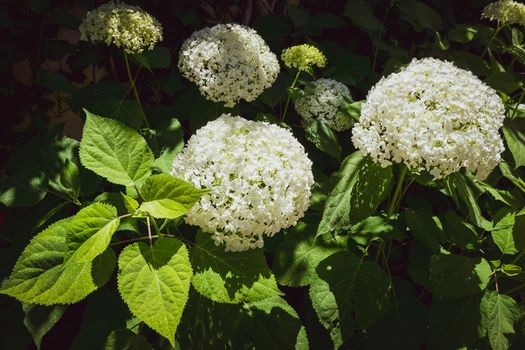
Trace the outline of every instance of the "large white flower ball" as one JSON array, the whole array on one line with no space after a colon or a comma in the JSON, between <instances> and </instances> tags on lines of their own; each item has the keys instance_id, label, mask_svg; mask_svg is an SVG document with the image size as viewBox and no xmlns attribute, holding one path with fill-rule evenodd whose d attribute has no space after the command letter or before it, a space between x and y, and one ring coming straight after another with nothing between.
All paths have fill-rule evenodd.
<instances>
[{"instance_id":1,"label":"large white flower ball","mask_svg":"<svg viewBox=\"0 0 525 350\"><path fill-rule=\"evenodd\" d=\"M223 103L228 107L232 107L242 99L249 102L255 100L265 89L270 87L276 79L280 69L277 59L262 38L253 29L236 24L219 24L209 28L205 28L193 33L184 43L180 52L178 66L183 75L188 79L196 84L203 95L210 100Z\"/></svg>"},{"instance_id":2,"label":"large white flower ball","mask_svg":"<svg viewBox=\"0 0 525 350\"><path fill-rule=\"evenodd\" d=\"M303 123L306 127L315 119L319 120L335 131L343 131L352 127L352 120L350 116L344 113L342 109L345 103L351 101L352 98L349 90L345 85L335 80L322 78L312 82L304 89L304 95L294 101L294 106L297 112L303 119Z\"/></svg>"},{"instance_id":3,"label":"large white flower ball","mask_svg":"<svg viewBox=\"0 0 525 350\"><path fill-rule=\"evenodd\" d=\"M288 130L265 122L249 121L240 117L224 114L216 120L208 123L193 135L186 146L174 160L172 174L192 183L198 188L206 188L210 190L189 212L186 217L186 223L200 226L203 231L212 233L216 244L223 244L228 251L241 251L263 247L263 236L271 236L283 229L296 224L308 207L313 182L312 165L303 147Z\"/></svg>"},{"instance_id":4,"label":"large white flower ball","mask_svg":"<svg viewBox=\"0 0 525 350\"><path fill-rule=\"evenodd\" d=\"M436 179L442 178L463 168L475 173L477 179L484 179L498 163L504 149L503 142L498 130L503 124L505 109L497 93L468 71L456 67L452 63L431 58L415 59L399 72L382 79L370 90L366 101L363 105L359 122L354 124L352 140L356 148L369 155L383 166L388 166L393 162L406 164L411 170L418 171L426 170Z\"/></svg>"}]
</instances>

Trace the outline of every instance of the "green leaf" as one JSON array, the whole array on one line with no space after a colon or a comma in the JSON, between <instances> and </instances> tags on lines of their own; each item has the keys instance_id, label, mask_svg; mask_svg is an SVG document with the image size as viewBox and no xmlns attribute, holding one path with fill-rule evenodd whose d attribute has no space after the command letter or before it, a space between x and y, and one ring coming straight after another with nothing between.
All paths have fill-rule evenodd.
<instances>
[{"instance_id":1,"label":"green leaf","mask_svg":"<svg viewBox=\"0 0 525 350\"><path fill-rule=\"evenodd\" d=\"M484 258L471 258L459 255L452 255L440 254L431 256L430 267L430 280L432 292L439 296L449 298L459 298L478 293L486 288L492 273L489 263Z\"/></svg>"},{"instance_id":2,"label":"green leaf","mask_svg":"<svg viewBox=\"0 0 525 350\"><path fill-rule=\"evenodd\" d=\"M139 210L146 212L156 218L176 218L185 214L208 190L198 189L191 184L168 174L158 174L147 178L140 190L144 202L140 205Z\"/></svg>"},{"instance_id":3,"label":"green leaf","mask_svg":"<svg viewBox=\"0 0 525 350\"><path fill-rule=\"evenodd\" d=\"M154 160L153 167L161 172L169 174L172 172L173 160L177 154L181 151L184 145L183 133L183 129L178 119L172 117L167 123L165 122L158 126L154 126L156 130L163 130L158 136L158 141L163 147L159 157Z\"/></svg>"},{"instance_id":4,"label":"green leaf","mask_svg":"<svg viewBox=\"0 0 525 350\"><path fill-rule=\"evenodd\" d=\"M98 256L104 252L109 245L114 232L117 230L120 220L117 216L117 210L112 206L101 203L94 203L78 212L72 219L67 228L66 242L67 246L66 258L75 263L87 263L92 261Z\"/></svg>"},{"instance_id":5,"label":"green leaf","mask_svg":"<svg viewBox=\"0 0 525 350\"><path fill-rule=\"evenodd\" d=\"M474 344L478 338L478 329L480 325L480 298L479 294L475 294L467 298L441 300L434 297L430 308L427 346L429 350L445 350L472 349L476 348Z\"/></svg>"},{"instance_id":6,"label":"green leaf","mask_svg":"<svg viewBox=\"0 0 525 350\"><path fill-rule=\"evenodd\" d=\"M371 31L377 31L381 29L383 25L377 18L374 14L373 9L371 6L370 2L363 0L349 0L346 4L343 14L351 19L353 23L357 26L365 29Z\"/></svg>"},{"instance_id":7,"label":"green leaf","mask_svg":"<svg viewBox=\"0 0 525 350\"><path fill-rule=\"evenodd\" d=\"M333 240L324 240L320 239L314 242L314 235L315 226L306 232L298 230L304 223L300 222L296 228L287 233L284 239L278 248L273 265L273 270L279 284L287 286L296 287L308 285L316 275L315 269L319 263L321 261L330 255L345 248L346 242L342 238L340 242Z\"/></svg>"},{"instance_id":8,"label":"green leaf","mask_svg":"<svg viewBox=\"0 0 525 350\"><path fill-rule=\"evenodd\" d=\"M102 345L102 350L153 350L153 348L148 342L146 338L142 335L133 333L131 330L125 329L118 329L112 331L107 338L103 346Z\"/></svg>"},{"instance_id":9,"label":"green leaf","mask_svg":"<svg viewBox=\"0 0 525 350\"><path fill-rule=\"evenodd\" d=\"M312 279L309 291L309 296L313 307L322 326L328 330L334 346L333 349L339 349L342 344L351 336L353 329L352 319L350 314L340 313L336 299L333 293L330 289L330 285L322 279L316 276L316 277ZM341 316L344 320L339 321ZM341 327L341 325L345 325L345 327Z\"/></svg>"},{"instance_id":10,"label":"green leaf","mask_svg":"<svg viewBox=\"0 0 525 350\"><path fill-rule=\"evenodd\" d=\"M111 332L104 343L101 349L104 350L153 350L152 345L148 343L147 339L142 335L133 333L130 329L116 329Z\"/></svg>"},{"instance_id":11,"label":"green leaf","mask_svg":"<svg viewBox=\"0 0 525 350\"><path fill-rule=\"evenodd\" d=\"M151 172L151 165L153 161L153 157L152 153L143 137L133 130L117 121L94 115L85 110L87 117L80 146L80 158L83 165L97 174L116 184L128 186L132 186L140 182L149 176Z\"/></svg>"},{"instance_id":12,"label":"green leaf","mask_svg":"<svg viewBox=\"0 0 525 350\"><path fill-rule=\"evenodd\" d=\"M390 182L392 178L392 167L384 168L373 162L369 157L365 157L358 151L349 156L342 162L340 170L335 176L335 186L326 201L322 219L317 232L318 236L332 231L347 228L371 215L384 198L389 188Z\"/></svg>"},{"instance_id":13,"label":"green leaf","mask_svg":"<svg viewBox=\"0 0 525 350\"><path fill-rule=\"evenodd\" d=\"M74 201L77 201L80 193L80 173L79 169L75 163L68 159L67 158L60 173L57 186L53 186L53 182L49 184L59 192L66 194L68 197Z\"/></svg>"},{"instance_id":14,"label":"green leaf","mask_svg":"<svg viewBox=\"0 0 525 350\"><path fill-rule=\"evenodd\" d=\"M525 127L522 118L515 118L513 119L505 119L504 125L502 129L504 137L508 147L511 152L515 162L514 169L525 165Z\"/></svg>"},{"instance_id":15,"label":"green leaf","mask_svg":"<svg viewBox=\"0 0 525 350\"><path fill-rule=\"evenodd\" d=\"M47 193L48 179L43 172L40 171L33 174L25 173L12 175L6 178L0 180L0 203L1 203L8 207L15 207L32 206L38 203L45 197Z\"/></svg>"},{"instance_id":16,"label":"green leaf","mask_svg":"<svg viewBox=\"0 0 525 350\"><path fill-rule=\"evenodd\" d=\"M341 157L341 147L338 140L337 134L325 124L317 119L313 119L309 126L305 130L307 140L311 142L320 150L340 161Z\"/></svg>"},{"instance_id":17,"label":"green leaf","mask_svg":"<svg viewBox=\"0 0 525 350\"><path fill-rule=\"evenodd\" d=\"M358 121L360 117L361 111L361 109L363 101L357 101L355 102L346 102L343 106L343 111L350 117L355 121Z\"/></svg>"},{"instance_id":18,"label":"green leaf","mask_svg":"<svg viewBox=\"0 0 525 350\"><path fill-rule=\"evenodd\" d=\"M132 213L139 208L139 203L133 198L125 194L121 193L121 194L123 201L124 206L128 212L128 213Z\"/></svg>"},{"instance_id":19,"label":"green leaf","mask_svg":"<svg viewBox=\"0 0 525 350\"><path fill-rule=\"evenodd\" d=\"M329 284L330 290L334 295L337 302L339 313L347 315L355 312L355 318L359 327L363 329L367 328L383 315L386 311L389 303L390 285L388 278L384 272L377 264L363 260L347 250L333 254L325 259L318 265L316 269L318 276ZM351 325L341 323L341 327L350 327Z\"/></svg>"},{"instance_id":20,"label":"green leaf","mask_svg":"<svg viewBox=\"0 0 525 350\"><path fill-rule=\"evenodd\" d=\"M301 27L305 26L308 22L309 20L309 16L308 12L303 9L302 9L296 5L288 5L287 8L288 14L290 18L294 24L295 27Z\"/></svg>"},{"instance_id":21,"label":"green leaf","mask_svg":"<svg viewBox=\"0 0 525 350\"><path fill-rule=\"evenodd\" d=\"M420 207L415 208L408 208L404 213L407 224L414 238L423 244L434 253L438 253L440 250L440 242L445 239L441 223L438 217L434 215L428 208Z\"/></svg>"},{"instance_id":22,"label":"green leaf","mask_svg":"<svg viewBox=\"0 0 525 350\"><path fill-rule=\"evenodd\" d=\"M87 246L80 245L79 254L74 253L67 258L69 253L66 239L70 225L74 218L69 218L58 221L33 238L25 249L15 265L12 273L2 286L0 293L9 295L23 302L44 305L76 303L81 300L108 280L112 270L111 261L112 250L107 250L93 261L86 261L87 256L94 256L96 250L91 248L97 241L90 240Z\"/></svg>"},{"instance_id":23,"label":"green leaf","mask_svg":"<svg viewBox=\"0 0 525 350\"><path fill-rule=\"evenodd\" d=\"M445 180L448 187L448 191L450 195L455 201L458 204L464 204L468 212L468 219L474 224L479 227L485 228L490 226L490 224L482 215L479 206L478 198L480 194L480 187L477 186L473 179L469 176L458 173L455 173L448 176Z\"/></svg>"},{"instance_id":24,"label":"green leaf","mask_svg":"<svg viewBox=\"0 0 525 350\"><path fill-rule=\"evenodd\" d=\"M448 36L451 41L453 41L461 43L466 43L472 41L476 35L478 31L476 27L464 24L458 24L455 28L450 31L449 30Z\"/></svg>"},{"instance_id":25,"label":"green leaf","mask_svg":"<svg viewBox=\"0 0 525 350\"><path fill-rule=\"evenodd\" d=\"M31 304L22 304L22 307L25 314L24 320L24 324L31 334L34 340L37 349L41 349L41 343L42 339L62 317L66 310L66 306L62 305L50 306L42 306Z\"/></svg>"},{"instance_id":26,"label":"green leaf","mask_svg":"<svg viewBox=\"0 0 525 350\"><path fill-rule=\"evenodd\" d=\"M44 70L40 70L39 75L40 83L44 86L54 91L62 93L72 93L75 89L72 83L65 77L61 74L53 71Z\"/></svg>"},{"instance_id":27,"label":"green leaf","mask_svg":"<svg viewBox=\"0 0 525 350\"><path fill-rule=\"evenodd\" d=\"M434 31L438 31L442 27L441 15L423 2L411 0L404 0L395 3L400 12L400 17L413 25L414 29L418 32L427 29Z\"/></svg>"},{"instance_id":28,"label":"green leaf","mask_svg":"<svg viewBox=\"0 0 525 350\"><path fill-rule=\"evenodd\" d=\"M132 61L137 64L151 71L152 68L168 68L171 64L171 60L172 60L170 51L166 48L162 47L156 47L151 50L147 50L142 53L132 55Z\"/></svg>"},{"instance_id":29,"label":"green leaf","mask_svg":"<svg viewBox=\"0 0 525 350\"><path fill-rule=\"evenodd\" d=\"M126 247L119 256L118 289L131 312L175 346L175 332L179 323L183 310L188 298L192 268L188 256L188 252L184 244L176 239L168 238L158 238L151 247L142 242L135 243Z\"/></svg>"},{"instance_id":30,"label":"green leaf","mask_svg":"<svg viewBox=\"0 0 525 350\"><path fill-rule=\"evenodd\" d=\"M515 333L514 324L519 320L521 313L520 308L514 299L509 296L500 294L494 291L486 291L481 300L480 308L481 312L481 332L487 335L492 349L495 350L507 350L509 347L509 342L507 335Z\"/></svg>"},{"instance_id":31,"label":"green leaf","mask_svg":"<svg viewBox=\"0 0 525 350\"><path fill-rule=\"evenodd\" d=\"M508 213L496 222L491 232L492 237L495 243L503 254L508 254L512 255L518 252L514 238L515 213Z\"/></svg>"},{"instance_id":32,"label":"green leaf","mask_svg":"<svg viewBox=\"0 0 525 350\"><path fill-rule=\"evenodd\" d=\"M210 234L197 232L196 244L191 249L190 254L192 265L195 272L191 283L197 291L204 296L216 302L223 303L236 303L256 301L271 297L280 295L275 278L268 267L263 252L259 249L242 252L225 252L224 247L215 245Z\"/></svg>"},{"instance_id":33,"label":"green leaf","mask_svg":"<svg viewBox=\"0 0 525 350\"><path fill-rule=\"evenodd\" d=\"M494 72L488 76L485 80L486 83L493 88L506 94L510 94L517 90L523 85L516 77L513 73L509 72Z\"/></svg>"},{"instance_id":34,"label":"green leaf","mask_svg":"<svg viewBox=\"0 0 525 350\"><path fill-rule=\"evenodd\" d=\"M521 266L516 265L512 264L502 264L501 267L501 272L502 272L506 275L511 277L519 275L521 272L522 274L522 270Z\"/></svg>"}]
</instances>

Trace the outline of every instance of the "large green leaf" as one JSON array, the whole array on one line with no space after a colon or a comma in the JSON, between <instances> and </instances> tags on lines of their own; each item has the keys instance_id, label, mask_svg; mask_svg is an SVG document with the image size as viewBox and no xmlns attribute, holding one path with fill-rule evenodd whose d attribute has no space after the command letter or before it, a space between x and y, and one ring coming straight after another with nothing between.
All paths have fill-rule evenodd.
<instances>
[{"instance_id":1,"label":"large green leaf","mask_svg":"<svg viewBox=\"0 0 525 350\"><path fill-rule=\"evenodd\" d=\"M515 232L514 227L516 219L514 213L508 213L497 221L491 231L491 235L495 243L503 254L516 254L518 250L519 239L515 240L515 236L522 235L522 232Z\"/></svg>"},{"instance_id":2,"label":"large green leaf","mask_svg":"<svg viewBox=\"0 0 525 350\"><path fill-rule=\"evenodd\" d=\"M132 129L115 120L105 118L86 112L87 117L80 146L80 158L83 165L97 174L116 184L131 186L142 181L150 175L153 159L153 155L146 142L142 136Z\"/></svg>"},{"instance_id":3,"label":"large green leaf","mask_svg":"<svg viewBox=\"0 0 525 350\"><path fill-rule=\"evenodd\" d=\"M500 294L494 291L486 291L481 300L480 308L481 314L481 332L487 335L490 343L493 350L507 350L509 347L509 342L507 335L515 333L514 324L519 320L521 313L520 308L516 301L509 296Z\"/></svg>"},{"instance_id":4,"label":"large green leaf","mask_svg":"<svg viewBox=\"0 0 525 350\"><path fill-rule=\"evenodd\" d=\"M423 244L434 253L438 253L440 249L440 242L444 240L444 235L441 223L438 217L434 215L428 208L420 207L411 208L413 207L407 209L404 213L407 224L414 238Z\"/></svg>"},{"instance_id":5,"label":"large green leaf","mask_svg":"<svg viewBox=\"0 0 525 350\"><path fill-rule=\"evenodd\" d=\"M328 283L330 290L334 295L338 306L339 314L348 315L355 312L355 318L359 327L365 329L372 324L386 312L389 303L390 283L386 274L377 264L363 260L352 253L348 251L342 251L334 254L323 260L316 268L319 277ZM341 327L351 327L347 324L341 324Z\"/></svg>"},{"instance_id":6,"label":"large green leaf","mask_svg":"<svg viewBox=\"0 0 525 350\"><path fill-rule=\"evenodd\" d=\"M312 142L318 149L333 157L338 160L342 159L341 158L341 147L338 140L336 133L325 124L317 119L314 119L308 126L305 130L305 135L308 141Z\"/></svg>"},{"instance_id":7,"label":"large green leaf","mask_svg":"<svg viewBox=\"0 0 525 350\"><path fill-rule=\"evenodd\" d=\"M69 250L66 238L68 234L70 224L74 221L74 217L59 221L52 225L32 239L18 260L10 276L0 289L0 293L9 295L23 302L46 305L75 303L81 300L107 281L113 268L112 261L112 249L106 250L92 261L86 259L90 257L95 257L96 252L101 250L98 239L86 241L78 246L78 253L68 254Z\"/></svg>"},{"instance_id":8,"label":"large green leaf","mask_svg":"<svg viewBox=\"0 0 525 350\"><path fill-rule=\"evenodd\" d=\"M392 172L391 167L383 168L379 165L373 162L369 157L365 157L358 151L345 158L339 171L335 177L335 186L326 201L324 212L317 233L318 236L336 230L347 228L371 215L384 198L389 188L390 182L392 178Z\"/></svg>"},{"instance_id":9,"label":"large green leaf","mask_svg":"<svg viewBox=\"0 0 525 350\"><path fill-rule=\"evenodd\" d=\"M147 178L140 190L140 192L145 202L140 205L139 210L147 212L154 217L159 218L176 218L185 214L207 191L195 188L192 184L167 174L158 174Z\"/></svg>"},{"instance_id":10,"label":"large green leaf","mask_svg":"<svg viewBox=\"0 0 525 350\"><path fill-rule=\"evenodd\" d=\"M312 278L316 276L315 269L319 263L321 261L330 255L346 247L346 240L337 241L335 239L320 239L314 241L315 225L307 225L302 221L294 229L287 233L279 247L276 254L273 266L273 270L279 283L283 285L296 287L308 285ZM304 226L307 226L305 230Z\"/></svg>"},{"instance_id":11,"label":"large green leaf","mask_svg":"<svg viewBox=\"0 0 525 350\"><path fill-rule=\"evenodd\" d=\"M438 254L431 257L430 266L430 280L432 291L438 296L453 298L465 297L474 294L478 293L486 288L492 273L489 263L484 258L471 258L459 255Z\"/></svg>"},{"instance_id":12,"label":"large green leaf","mask_svg":"<svg viewBox=\"0 0 525 350\"><path fill-rule=\"evenodd\" d=\"M184 244L176 239L168 238L158 238L151 247L142 242L135 243L126 247L119 256L118 290L132 313L165 338L174 346L175 340L174 336L188 298L192 269L189 259L187 250Z\"/></svg>"},{"instance_id":13,"label":"large green leaf","mask_svg":"<svg viewBox=\"0 0 525 350\"><path fill-rule=\"evenodd\" d=\"M524 118L518 118L511 119L506 119L504 125L502 129L507 145L513 156L515 163L515 168L525 165L525 133Z\"/></svg>"},{"instance_id":14,"label":"large green leaf","mask_svg":"<svg viewBox=\"0 0 525 350\"><path fill-rule=\"evenodd\" d=\"M229 303L253 302L267 298L280 295L275 278L268 267L262 250L251 250L243 252L225 252L224 247L215 245L210 234L198 231L196 243L191 250L191 261L195 272L191 283L198 292L216 302Z\"/></svg>"},{"instance_id":15,"label":"large green leaf","mask_svg":"<svg viewBox=\"0 0 525 350\"><path fill-rule=\"evenodd\" d=\"M66 306L62 305L48 306L43 306L31 304L22 304L22 307L25 314L24 324L33 337L36 347L40 350L42 339L61 318L66 310Z\"/></svg>"}]
</instances>

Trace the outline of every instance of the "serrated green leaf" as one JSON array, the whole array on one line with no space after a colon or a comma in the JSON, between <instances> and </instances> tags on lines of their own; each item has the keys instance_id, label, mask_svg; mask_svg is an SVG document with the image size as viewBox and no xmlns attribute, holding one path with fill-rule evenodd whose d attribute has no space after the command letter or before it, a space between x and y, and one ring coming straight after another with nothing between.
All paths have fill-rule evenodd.
<instances>
[{"instance_id":1,"label":"serrated green leaf","mask_svg":"<svg viewBox=\"0 0 525 350\"><path fill-rule=\"evenodd\" d=\"M58 179L58 186L54 188L59 192L66 194L71 200L77 201L78 197L80 193L80 173L79 169L75 163L68 159L66 159ZM53 187L54 181L49 184Z\"/></svg>"},{"instance_id":2,"label":"serrated green leaf","mask_svg":"<svg viewBox=\"0 0 525 350\"><path fill-rule=\"evenodd\" d=\"M511 152L515 162L514 169L525 165L525 127L523 122L523 118L515 118L513 119L505 119L504 125L502 129L504 137L508 147Z\"/></svg>"},{"instance_id":3,"label":"serrated green leaf","mask_svg":"<svg viewBox=\"0 0 525 350\"><path fill-rule=\"evenodd\" d=\"M340 314L339 311L336 299L327 282L318 277L316 277L311 280L311 284L309 290L309 296L313 307L322 326L327 329L332 340L334 349L339 349L345 340L349 338L354 328L347 325L353 325L351 321L351 315ZM340 321L340 317L347 318L347 320ZM341 323L345 325L345 327L341 327Z\"/></svg>"},{"instance_id":4,"label":"serrated green leaf","mask_svg":"<svg viewBox=\"0 0 525 350\"><path fill-rule=\"evenodd\" d=\"M318 149L333 157L339 161L341 158L341 147L338 140L337 135L335 132L318 119L313 119L312 121L305 130L305 135L308 141L312 142Z\"/></svg>"},{"instance_id":5,"label":"serrated green leaf","mask_svg":"<svg viewBox=\"0 0 525 350\"><path fill-rule=\"evenodd\" d=\"M456 298L465 297L473 294L478 293L486 288L492 273L489 263L484 258L471 258L459 255L454 255L440 254L431 256L430 267L430 280L432 291L438 296L449 298Z\"/></svg>"},{"instance_id":6,"label":"serrated green leaf","mask_svg":"<svg viewBox=\"0 0 525 350\"><path fill-rule=\"evenodd\" d=\"M140 205L139 210L146 212L156 218L176 218L185 214L208 190L196 189L192 184L167 174L158 174L147 178L140 190L144 202Z\"/></svg>"},{"instance_id":7,"label":"serrated green leaf","mask_svg":"<svg viewBox=\"0 0 525 350\"><path fill-rule=\"evenodd\" d=\"M315 269L319 263L321 261L330 255L345 248L347 242L342 239L340 243L334 240L324 240L320 239L314 242L314 232L311 230L304 232L299 232L293 230L286 234L285 238L279 246L274 260L273 269L278 282L282 285L296 287L308 285L312 278L316 276Z\"/></svg>"},{"instance_id":8,"label":"serrated green leaf","mask_svg":"<svg viewBox=\"0 0 525 350\"><path fill-rule=\"evenodd\" d=\"M78 302L106 282L111 274L112 269L110 265L111 253L110 249L103 252L93 261L86 261L86 257L94 257L100 245L92 240L88 242L88 246L79 250L79 254L69 254L68 245L66 241L70 225L74 218L67 218L57 222L46 229L33 238L25 249L15 265L13 271L0 290L0 294L10 295L23 302L43 305L66 304ZM89 248L93 244L97 249ZM78 241L79 247L84 246Z\"/></svg>"},{"instance_id":9,"label":"serrated green leaf","mask_svg":"<svg viewBox=\"0 0 525 350\"><path fill-rule=\"evenodd\" d=\"M494 291L486 291L481 300L480 306L481 316L481 332L487 335L492 349L495 350L507 350L509 347L509 342L507 335L515 333L514 324L519 320L521 313L520 308L515 300L509 296L498 293Z\"/></svg>"},{"instance_id":10,"label":"serrated green leaf","mask_svg":"<svg viewBox=\"0 0 525 350\"><path fill-rule=\"evenodd\" d=\"M523 272L521 266L516 265L512 264L502 264L501 267L501 272L502 272L508 276L516 276Z\"/></svg>"},{"instance_id":11,"label":"serrated green leaf","mask_svg":"<svg viewBox=\"0 0 525 350\"><path fill-rule=\"evenodd\" d=\"M124 206L128 212L128 213L132 213L139 208L139 203L133 198L125 194L121 193L121 194L123 201Z\"/></svg>"},{"instance_id":12,"label":"serrated green leaf","mask_svg":"<svg viewBox=\"0 0 525 350\"><path fill-rule=\"evenodd\" d=\"M215 245L210 234L197 232L196 244L191 249L190 254L192 265L195 272L191 283L199 293L216 302L223 303L231 303L252 302L280 295L275 278L268 267L263 253L260 249L241 252L225 252L224 247Z\"/></svg>"},{"instance_id":13,"label":"serrated green leaf","mask_svg":"<svg viewBox=\"0 0 525 350\"><path fill-rule=\"evenodd\" d=\"M128 186L132 186L142 181L150 175L153 159L153 155L146 142L142 136L132 129L115 120L104 118L85 111L87 117L80 146L80 158L83 165L97 174L105 178L112 183Z\"/></svg>"},{"instance_id":14,"label":"serrated green leaf","mask_svg":"<svg viewBox=\"0 0 525 350\"><path fill-rule=\"evenodd\" d=\"M448 191L450 195L455 201L458 204L464 204L468 212L468 219L474 224L479 227L485 228L491 226L489 222L483 217L479 205L478 200L481 190L481 188L477 186L471 176L467 176L460 173L455 173L448 176L445 180L448 187Z\"/></svg>"},{"instance_id":15,"label":"serrated green leaf","mask_svg":"<svg viewBox=\"0 0 525 350\"><path fill-rule=\"evenodd\" d=\"M31 334L34 340L36 347L40 350L42 339L62 317L66 310L66 306L62 305L50 306L43 306L31 304L27 304L23 303L22 307L25 314L24 320L24 324Z\"/></svg>"},{"instance_id":16,"label":"serrated green leaf","mask_svg":"<svg viewBox=\"0 0 525 350\"><path fill-rule=\"evenodd\" d=\"M80 263L93 261L93 259L104 252L109 245L113 234L119 226L120 220L117 216L116 208L112 206L102 203L95 203L77 212L68 225L68 231L66 237L67 250L66 255L66 259Z\"/></svg>"},{"instance_id":17,"label":"serrated green leaf","mask_svg":"<svg viewBox=\"0 0 525 350\"><path fill-rule=\"evenodd\" d=\"M188 252L184 244L176 239L168 238L158 238L151 247L142 242L135 243L126 247L119 256L118 289L131 312L175 346L175 333L188 297L192 268L188 256Z\"/></svg>"},{"instance_id":18,"label":"serrated green leaf","mask_svg":"<svg viewBox=\"0 0 525 350\"><path fill-rule=\"evenodd\" d=\"M342 162L340 170L335 176L335 186L326 201L322 219L317 232L317 236L348 227L359 222L372 214L375 209L381 202L384 198L389 188L390 182L393 176L391 167L383 168L379 165L373 162L369 157L365 157L358 151L349 156Z\"/></svg>"},{"instance_id":19,"label":"serrated green leaf","mask_svg":"<svg viewBox=\"0 0 525 350\"><path fill-rule=\"evenodd\" d=\"M342 251L334 254L325 259L317 266L316 270L319 277L328 283L330 290L335 296L340 315L355 313L355 318L359 327L365 329L371 325L385 313L388 307L390 290L390 283L385 273L377 264L363 260L352 253L348 251ZM351 325L341 323L341 327L351 327Z\"/></svg>"},{"instance_id":20,"label":"serrated green leaf","mask_svg":"<svg viewBox=\"0 0 525 350\"><path fill-rule=\"evenodd\" d=\"M493 228L491 231L491 235L495 243L503 254L508 254L512 255L518 252L514 238L515 213L508 213L495 223Z\"/></svg>"},{"instance_id":21,"label":"serrated green leaf","mask_svg":"<svg viewBox=\"0 0 525 350\"><path fill-rule=\"evenodd\" d=\"M146 338L140 334L136 334L131 331L127 329L118 329L112 331L107 338L103 346L102 345L102 350L153 350L153 347L148 342Z\"/></svg>"}]
</instances>

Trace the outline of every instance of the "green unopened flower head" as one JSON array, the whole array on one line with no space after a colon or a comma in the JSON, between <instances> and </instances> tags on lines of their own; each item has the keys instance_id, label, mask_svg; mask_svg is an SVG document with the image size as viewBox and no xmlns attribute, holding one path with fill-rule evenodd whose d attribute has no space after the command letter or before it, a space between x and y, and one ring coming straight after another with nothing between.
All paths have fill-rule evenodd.
<instances>
[{"instance_id":1,"label":"green unopened flower head","mask_svg":"<svg viewBox=\"0 0 525 350\"><path fill-rule=\"evenodd\" d=\"M311 69L314 65L321 68L325 66L327 62L325 55L318 49L311 45L305 44L291 47L284 49L280 57L288 68L294 67L300 71L305 71Z\"/></svg>"},{"instance_id":2,"label":"green unopened flower head","mask_svg":"<svg viewBox=\"0 0 525 350\"><path fill-rule=\"evenodd\" d=\"M482 14L482 18L488 18L486 19L496 20L502 24L519 24L525 27L525 5L511 0L502 0L495 2L488 5L484 8Z\"/></svg>"},{"instance_id":3,"label":"green unopened flower head","mask_svg":"<svg viewBox=\"0 0 525 350\"><path fill-rule=\"evenodd\" d=\"M162 41L162 27L158 20L139 7L113 1L108 3L104 4L93 10L88 12L85 19L79 28L81 35L81 40L88 40L92 42L104 42L108 45L113 44L124 49L126 53L133 54L142 52L146 49L152 50L158 41Z\"/></svg>"}]
</instances>

